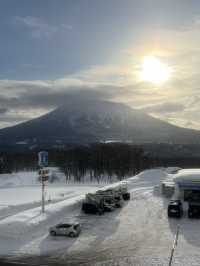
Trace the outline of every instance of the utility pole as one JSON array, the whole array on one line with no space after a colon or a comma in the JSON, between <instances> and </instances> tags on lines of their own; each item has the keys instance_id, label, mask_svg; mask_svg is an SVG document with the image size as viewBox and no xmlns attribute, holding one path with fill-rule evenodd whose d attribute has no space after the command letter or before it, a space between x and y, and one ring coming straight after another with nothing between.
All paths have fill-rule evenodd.
<instances>
[{"instance_id":1,"label":"utility pole","mask_svg":"<svg viewBox=\"0 0 200 266\"><path fill-rule=\"evenodd\" d=\"M46 212L45 211L45 182L42 176L42 213Z\"/></svg>"},{"instance_id":2,"label":"utility pole","mask_svg":"<svg viewBox=\"0 0 200 266\"><path fill-rule=\"evenodd\" d=\"M49 170L44 168L48 165L48 152L42 151L38 153L38 164L40 168L39 172L39 179L41 180L42 188L42 195L41 210L43 214L45 211L45 182L48 181L49 177Z\"/></svg>"}]
</instances>

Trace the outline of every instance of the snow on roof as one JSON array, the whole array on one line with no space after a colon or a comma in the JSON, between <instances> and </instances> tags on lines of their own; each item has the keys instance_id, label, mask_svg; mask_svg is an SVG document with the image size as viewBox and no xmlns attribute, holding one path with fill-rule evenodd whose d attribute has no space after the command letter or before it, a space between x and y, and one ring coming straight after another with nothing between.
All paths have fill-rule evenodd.
<instances>
[{"instance_id":1,"label":"snow on roof","mask_svg":"<svg viewBox=\"0 0 200 266\"><path fill-rule=\"evenodd\" d=\"M185 169L179 170L179 172L175 175L174 180L176 182L183 182L192 181L196 182L194 181L199 181L200 183L200 168L196 169Z\"/></svg>"}]
</instances>

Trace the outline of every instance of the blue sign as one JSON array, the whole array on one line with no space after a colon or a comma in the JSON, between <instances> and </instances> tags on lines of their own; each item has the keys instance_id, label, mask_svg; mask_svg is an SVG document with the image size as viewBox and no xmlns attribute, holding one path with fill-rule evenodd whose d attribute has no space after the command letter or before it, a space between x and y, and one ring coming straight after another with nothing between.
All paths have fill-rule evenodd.
<instances>
[{"instance_id":1,"label":"blue sign","mask_svg":"<svg viewBox=\"0 0 200 266\"><path fill-rule=\"evenodd\" d=\"M48 152L44 151L42 151L38 153L38 164L40 167L44 167L48 166Z\"/></svg>"}]
</instances>

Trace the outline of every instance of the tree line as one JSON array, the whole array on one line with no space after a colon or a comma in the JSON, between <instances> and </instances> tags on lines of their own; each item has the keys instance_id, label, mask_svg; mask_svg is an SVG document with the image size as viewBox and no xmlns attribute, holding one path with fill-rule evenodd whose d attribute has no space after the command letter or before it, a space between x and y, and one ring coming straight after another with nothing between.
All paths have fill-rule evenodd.
<instances>
[{"instance_id":1,"label":"tree line","mask_svg":"<svg viewBox=\"0 0 200 266\"><path fill-rule=\"evenodd\" d=\"M112 182L112 180L122 180L125 178L132 176L145 169L157 167L177 166L184 168L200 167L200 158L196 157L195 158L189 157L165 157L153 156L145 151L140 145L136 145L123 143L97 143L86 146L79 146L64 150L49 150L49 166L59 167L66 177L66 181L84 182L86 180L101 182L104 178L104 181ZM38 169L37 161L38 159L38 151L28 151L30 152L12 153L0 153L0 173L8 173L22 171L32 171Z\"/></svg>"},{"instance_id":2,"label":"tree line","mask_svg":"<svg viewBox=\"0 0 200 266\"><path fill-rule=\"evenodd\" d=\"M65 173L67 181L73 179L80 182L85 180L84 178L89 176L89 181L96 181L100 182L105 176L108 181L112 181L113 178L120 180L133 175L140 171L142 168L147 167L143 151L139 146L131 145L127 144L114 143L110 144L94 144L88 147L78 147L74 149L69 150L65 155L63 159L58 162L62 170Z\"/></svg>"},{"instance_id":3,"label":"tree line","mask_svg":"<svg viewBox=\"0 0 200 266\"><path fill-rule=\"evenodd\" d=\"M110 182L113 178L120 180L133 175L145 168L148 168L150 161L145 156L142 148L139 146L129 144L117 143L110 143L108 144L102 143L94 144L86 146L80 146L61 151L55 150L49 150L49 166L59 167L64 173L67 181L73 180L79 182L83 182L87 177L91 181L96 181L100 182L104 177ZM34 152L14 153L4 153L0 154L0 173L8 173L27 170L38 170L37 161L37 151Z\"/></svg>"}]
</instances>

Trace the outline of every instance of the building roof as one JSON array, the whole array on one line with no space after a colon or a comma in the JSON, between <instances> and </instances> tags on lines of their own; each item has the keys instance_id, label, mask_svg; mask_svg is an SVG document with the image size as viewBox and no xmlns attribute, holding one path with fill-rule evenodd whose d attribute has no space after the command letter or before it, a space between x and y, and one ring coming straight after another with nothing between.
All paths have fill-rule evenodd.
<instances>
[{"instance_id":1,"label":"building roof","mask_svg":"<svg viewBox=\"0 0 200 266\"><path fill-rule=\"evenodd\" d=\"M200 182L200 168L196 168L198 169L183 169L178 172L174 177L174 181L177 183L194 182Z\"/></svg>"}]
</instances>

